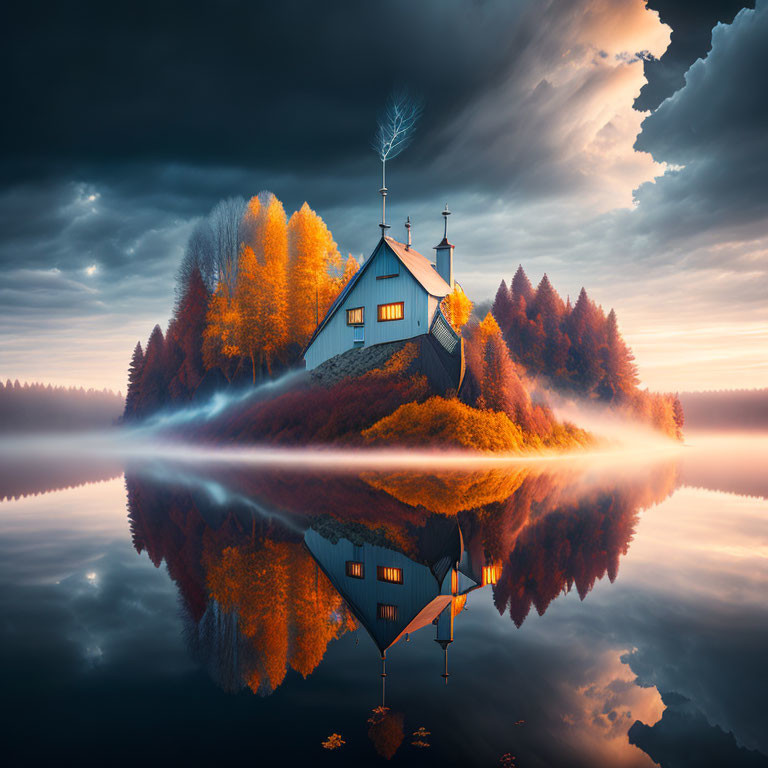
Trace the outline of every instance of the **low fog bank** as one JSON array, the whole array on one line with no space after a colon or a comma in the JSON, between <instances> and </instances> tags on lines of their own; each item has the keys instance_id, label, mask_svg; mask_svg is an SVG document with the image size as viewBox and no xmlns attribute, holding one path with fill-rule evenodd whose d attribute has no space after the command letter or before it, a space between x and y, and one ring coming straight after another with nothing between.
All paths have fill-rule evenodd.
<instances>
[{"instance_id":1,"label":"low fog bank","mask_svg":"<svg viewBox=\"0 0 768 768\"><path fill-rule=\"evenodd\" d=\"M631 419L607 406L576 399L565 399L555 394L547 393L547 398L558 420L569 422L591 433L600 441L606 442L615 449L628 449L648 451L668 451L681 444L671 437L667 436L648 425Z\"/></svg>"},{"instance_id":2,"label":"low fog bank","mask_svg":"<svg viewBox=\"0 0 768 768\"><path fill-rule=\"evenodd\" d=\"M487 455L423 450L304 448L276 448L272 446L212 447L159 439L143 430L124 429L82 433L15 436L0 436L0 499L50 491L116 477L128 467L153 468L169 462L203 474L233 469L239 471L335 474L386 471L426 474L448 472L469 473L487 470L565 472L592 478L595 482L640 473L653 474L659 466L676 465L680 484L712 490L768 498L768 433L694 433L682 444L598 421L594 422L605 435L613 434L623 438L594 451L553 455Z\"/></svg>"},{"instance_id":3,"label":"low fog bank","mask_svg":"<svg viewBox=\"0 0 768 768\"><path fill-rule=\"evenodd\" d=\"M0 501L74 487L89 483L112 479L122 474L124 462L120 448L121 442L119 429L98 432L78 433L56 433L28 435L0 435Z\"/></svg>"},{"instance_id":4,"label":"low fog bank","mask_svg":"<svg viewBox=\"0 0 768 768\"><path fill-rule=\"evenodd\" d=\"M680 393L680 399L684 409L687 432L704 430L709 431L713 430L743 432L768 432L768 388L763 389L696 392Z\"/></svg>"},{"instance_id":5,"label":"low fog bank","mask_svg":"<svg viewBox=\"0 0 768 768\"><path fill-rule=\"evenodd\" d=\"M13 382L9 380L4 384L0 381L0 434L71 432L94 429L105 429L117 424L123 412L124 402L122 395L108 390L56 387L42 384Z\"/></svg>"}]
</instances>

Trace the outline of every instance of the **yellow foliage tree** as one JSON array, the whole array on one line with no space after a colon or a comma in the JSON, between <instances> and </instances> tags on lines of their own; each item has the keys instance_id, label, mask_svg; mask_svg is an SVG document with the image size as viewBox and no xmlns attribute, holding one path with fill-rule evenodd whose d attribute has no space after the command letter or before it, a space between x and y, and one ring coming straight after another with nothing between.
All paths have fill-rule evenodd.
<instances>
[{"instance_id":1,"label":"yellow foliage tree","mask_svg":"<svg viewBox=\"0 0 768 768\"><path fill-rule=\"evenodd\" d=\"M318 322L326 313L334 297L334 271L340 268L341 260L336 244L323 220L305 203L291 216L288 227L289 261L288 305L290 309L289 332L290 339L303 347L309 339Z\"/></svg>"},{"instance_id":2,"label":"yellow foliage tree","mask_svg":"<svg viewBox=\"0 0 768 768\"><path fill-rule=\"evenodd\" d=\"M273 361L284 351L288 343L288 330L287 313L288 241L286 217L282 204L271 192L260 196L259 205L249 203L246 217L252 209L256 211L247 232L250 242L243 242L243 249L252 248L257 261L257 268L253 274L256 283L241 291L239 285L236 293L243 296L246 301L258 303L259 307L252 312L258 319L258 327L254 329L254 336L260 344L260 352L270 374ZM241 303L240 317L246 315L246 309Z\"/></svg>"},{"instance_id":3,"label":"yellow foliage tree","mask_svg":"<svg viewBox=\"0 0 768 768\"><path fill-rule=\"evenodd\" d=\"M511 452L523 450L525 441L521 429L502 412L475 409L455 399L447 399L435 396L422 403L408 403L399 407L395 412L383 418L361 433L369 443L379 444L469 449L486 452Z\"/></svg>"},{"instance_id":4,"label":"yellow foliage tree","mask_svg":"<svg viewBox=\"0 0 768 768\"><path fill-rule=\"evenodd\" d=\"M238 328L239 324L237 307L235 301L229 297L229 293L224 283L220 283L210 300L206 318L206 325L203 335L203 343L202 348L204 365L207 371L218 366L229 379L228 372L230 360L241 354L238 344Z\"/></svg>"},{"instance_id":5,"label":"yellow foliage tree","mask_svg":"<svg viewBox=\"0 0 768 768\"><path fill-rule=\"evenodd\" d=\"M252 247L244 245L241 250L238 268L235 302L237 309L236 317L237 321L236 332L239 350L251 359L253 384L256 380L256 359L261 363L263 344L262 339L265 325L268 320L264 317L265 305L260 294L263 283L262 273L265 267L260 266Z\"/></svg>"},{"instance_id":6,"label":"yellow foliage tree","mask_svg":"<svg viewBox=\"0 0 768 768\"><path fill-rule=\"evenodd\" d=\"M468 321L472 310L473 304L469 298L468 298L459 284L455 284L454 290L443 299L441 303L441 308L446 318L457 333L461 331L461 329Z\"/></svg>"}]
</instances>

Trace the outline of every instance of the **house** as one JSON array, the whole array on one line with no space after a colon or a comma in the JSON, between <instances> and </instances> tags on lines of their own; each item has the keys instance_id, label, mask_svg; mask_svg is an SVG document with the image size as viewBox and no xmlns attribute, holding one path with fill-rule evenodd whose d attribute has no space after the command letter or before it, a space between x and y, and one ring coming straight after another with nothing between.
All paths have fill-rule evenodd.
<instances>
[{"instance_id":1,"label":"house","mask_svg":"<svg viewBox=\"0 0 768 768\"><path fill-rule=\"evenodd\" d=\"M339 295L315 331L303 353L307 369L313 369L327 360L351 349L404 340L431 333L450 354L454 354L462 343L440 310L440 301L454 289L453 258L454 246L447 240L447 217L450 213L446 207L443 213L446 224L443 240L435 247L436 259L434 264L411 247L410 220L406 224L406 244L386 235L386 225L382 226L382 236L373 252Z\"/></svg>"},{"instance_id":2,"label":"house","mask_svg":"<svg viewBox=\"0 0 768 768\"><path fill-rule=\"evenodd\" d=\"M455 520L435 518L427 522L409 553L365 539L365 534L357 527L346 528L343 524L337 524L332 533L324 535L314 529L307 530L304 541L311 554L377 647L383 661L389 648L418 630L428 626L434 626L435 640L443 649L445 661L443 676L447 679L447 648L454 640L454 618L464 608L469 592L497 582L499 566L480 561L473 563L464 547L463 534Z\"/></svg>"}]
</instances>

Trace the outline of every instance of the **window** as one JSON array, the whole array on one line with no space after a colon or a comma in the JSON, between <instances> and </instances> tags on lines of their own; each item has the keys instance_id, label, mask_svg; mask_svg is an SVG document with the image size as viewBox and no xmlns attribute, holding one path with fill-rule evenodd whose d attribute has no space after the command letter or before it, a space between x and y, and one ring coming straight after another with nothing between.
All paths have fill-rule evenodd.
<instances>
[{"instance_id":1,"label":"window","mask_svg":"<svg viewBox=\"0 0 768 768\"><path fill-rule=\"evenodd\" d=\"M403 583L403 572L401 568L382 566L377 566L377 579L380 581L401 584Z\"/></svg>"},{"instance_id":2,"label":"window","mask_svg":"<svg viewBox=\"0 0 768 768\"><path fill-rule=\"evenodd\" d=\"M364 342L365 339L364 334L364 330L365 332L364 326L360 325L356 325L353 329L353 342L357 343L358 342Z\"/></svg>"},{"instance_id":3,"label":"window","mask_svg":"<svg viewBox=\"0 0 768 768\"><path fill-rule=\"evenodd\" d=\"M377 603L377 618L381 620L390 621L397 621L398 614L398 610L396 605Z\"/></svg>"},{"instance_id":4,"label":"window","mask_svg":"<svg viewBox=\"0 0 768 768\"><path fill-rule=\"evenodd\" d=\"M378 305L378 321L393 321L403 319L404 315L404 302L396 302L394 303Z\"/></svg>"},{"instance_id":5,"label":"window","mask_svg":"<svg viewBox=\"0 0 768 768\"><path fill-rule=\"evenodd\" d=\"M364 563L357 561L346 561L346 575L353 578L364 579Z\"/></svg>"},{"instance_id":6,"label":"window","mask_svg":"<svg viewBox=\"0 0 768 768\"><path fill-rule=\"evenodd\" d=\"M496 585L501 575L501 564L493 564L489 565L483 566L482 571L482 581L481 586L485 586L489 584Z\"/></svg>"},{"instance_id":7,"label":"window","mask_svg":"<svg viewBox=\"0 0 768 768\"><path fill-rule=\"evenodd\" d=\"M363 325L364 321L364 307L359 307L357 308L347 309L347 325Z\"/></svg>"}]
</instances>

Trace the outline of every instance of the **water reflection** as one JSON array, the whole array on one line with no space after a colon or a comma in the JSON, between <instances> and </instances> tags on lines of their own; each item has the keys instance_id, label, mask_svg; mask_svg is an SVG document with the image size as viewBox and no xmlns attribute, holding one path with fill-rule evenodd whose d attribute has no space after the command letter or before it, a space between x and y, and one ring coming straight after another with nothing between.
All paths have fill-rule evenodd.
<instances>
[{"instance_id":1,"label":"water reflection","mask_svg":"<svg viewBox=\"0 0 768 768\"><path fill-rule=\"evenodd\" d=\"M130 524L136 551L146 553L157 567L164 561L182 596L191 651L221 687L232 692L245 687L265 696L281 685L289 668L306 678L318 667L331 641L359 626L379 651L383 672L387 650L429 627L442 653L442 677L448 678L447 648L454 640L454 626L475 590L520 627L532 607L542 616L554 599L575 589L582 600L602 577L614 581L633 534L639 510L668 496L676 485L676 464L663 463L651 471L613 480L576 466L565 469L490 469L468 473L372 473L333 476L306 473L230 471L216 475L192 474L175 465L133 468L126 476Z\"/></svg>"},{"instance_id":2,"label":"water reflection","mask_svg":"<svg viewBox=\"0 0 768 768\"><path fill-rule=\"evenodd\" d=\"M470 468L464 472L364 469L346 474L151 460L132 463L126 471L128 525L123 508L122 483L114 482L2 503L0 518L0 607L4 684L17 705L9 723L12 764L44 764L61 757L87 765L92 748L118 744L127 717L145 730L162 721L149 743L126 744L112 762L154 764L151 755L176 754L207 763L242 761L257 737L263 763L364 764L388 759L405 764L515 765L614 766L765 765L768 745L763 687L768 620L764 597L768 576L768 520L764 500L689 487L707 486L762 493L764 474L733 451L739 465L733 473L724 466L730 453L712 450L703 462L693 453L644 463L577 461ZM90 477L67 469L55 478L66 486ZM39 720L47 723L45 735L37 737Z\"/></svg>"}]
</instances>

